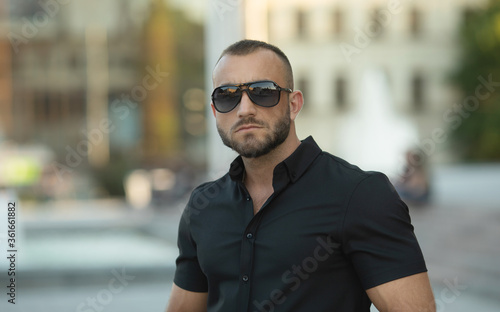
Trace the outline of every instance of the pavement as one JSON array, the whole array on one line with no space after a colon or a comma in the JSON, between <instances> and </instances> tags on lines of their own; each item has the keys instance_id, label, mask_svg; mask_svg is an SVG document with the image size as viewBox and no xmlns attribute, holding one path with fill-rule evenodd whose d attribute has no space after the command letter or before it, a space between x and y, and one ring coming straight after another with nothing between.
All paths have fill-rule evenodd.
<instances>
[{"instance_id":1,"label":"pavement","mask_svg":"<svg viewBox=\"0 0 500 312\"><path fill-rule=\"evenodd\" d=\"M19 225L17 231L17 236L19 271L19 280L27 287L37 287L41 285L63 285L74 280L79 282L94 283L101 281L103 273L115 269L125 268L146 279L166 277L168 272L173 272L178 251L176 244L177 229L184 202L179 203L179 208L134 210L121 199L107 199L88 201L66 201L43 203L20 203L20 211L18 215ZM0 259L0 266L7 263Z\"/></svg>"},{"instance_id":2,"label":"pavement","mask_svg":"<svg viewBox=\"0 0 500 312\"><path fill-rule=\"evenodd\" d=\"M43 204L19 202L17 214L17 305L8 304L6 292L0 292L0 311L48 311L52 312L81 311L164 311L170 290L178 251L176 245L177 227L186 199L163 207L135 210L119 199L105 200L48 202ZM480 166L455 166L439 167L434 170L432 202L424 206L409 205L415 232L425 255L433 288L437 303L438 311L461 311L496 312L500 311L500 214L500 165L484 165ZM6 257L0 258L0 286L6 283L8 264ZM0 233L6 233L4 216L0 216ZM6 242L5 237L0 237L0 246ZM0 254L7 250L5 246L1 246Z\"/></svg>"}]
</instances>

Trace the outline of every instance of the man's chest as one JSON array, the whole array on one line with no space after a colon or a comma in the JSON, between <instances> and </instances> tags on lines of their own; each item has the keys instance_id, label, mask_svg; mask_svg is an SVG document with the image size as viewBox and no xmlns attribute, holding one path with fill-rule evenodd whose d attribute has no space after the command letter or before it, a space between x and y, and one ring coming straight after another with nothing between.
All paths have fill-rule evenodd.
<instances>
[{"instance_id":1,"label":"man's chest","mask_svg":"<svg viewBox=\"0 0 500 312\"><path fill-rule=\"evenodd\" d=\"M270 198L261 211L254 215L254 204L252 200L248 200L233 203L229 202L209 207L210 217L202 224L197 224L200 228L194 232L201 234L193 235L197 245L198 258L202 269L209 279L213 278L219 281L226 279L237 279L246 274L276 274L281 275L289 269L306 261L312 262L308 266L317 266L316 271L328 270L337 265L334 258L342 259L338 239L343 213L342 205L333 199L318 197L314 198L277 196L276 198Z\"/></svg>"}]
</instances>

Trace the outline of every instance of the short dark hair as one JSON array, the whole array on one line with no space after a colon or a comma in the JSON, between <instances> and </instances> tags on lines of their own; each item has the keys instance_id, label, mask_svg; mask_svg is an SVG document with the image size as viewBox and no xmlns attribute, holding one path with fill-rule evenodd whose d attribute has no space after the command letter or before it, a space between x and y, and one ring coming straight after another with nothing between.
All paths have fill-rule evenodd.
<instances>
[{"instance_id":1,"label":"short dark hair","mask_svg":"<svg viewBox=\"0 0 500 312\"><path fill-rule=\"evenodd\" d=\"M234 43L225 49L222 53L217 62L218 63L223 56L228 55L247 55L252 53L260 49L266 49L271 51L275 53L282 61L284 66L285 72L285 79L287 86L284 87L293 89L294 85L293 80L293 73L292 68L290 62L288 58L282 50L275 46L271 44L262 41L245 39Z\"/></svg>"}]
</instances>

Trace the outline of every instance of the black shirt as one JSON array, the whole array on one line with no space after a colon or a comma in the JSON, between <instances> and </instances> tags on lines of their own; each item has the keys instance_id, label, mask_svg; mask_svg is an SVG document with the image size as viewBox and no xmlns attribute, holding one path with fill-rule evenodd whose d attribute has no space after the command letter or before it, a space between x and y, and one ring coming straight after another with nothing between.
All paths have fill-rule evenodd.
<instances>
[{"instance_id":1,"label":"black shirt","mask_svg":"<svg viewBox=\"0 0 500 312\"><path fill-rule=\"evenodd\" d=\"M369 311L371 303L365 290L392 280L426 271L425 262L413 231L407 206L401 200L385 175L377 172L365 172L341 159L321 150L310 136L301 143L294 153L275 167L273 174L273 194L254 216L252 200L242 181L244 166L240 156L231 165L229 173L215 181L202 184L194 190L180 222L178 244L180 251L174 281L177 286L193 292L208 292L208 311L227 312L262 311L297 311L338 312Z\"/></svg>"}]
</instances>

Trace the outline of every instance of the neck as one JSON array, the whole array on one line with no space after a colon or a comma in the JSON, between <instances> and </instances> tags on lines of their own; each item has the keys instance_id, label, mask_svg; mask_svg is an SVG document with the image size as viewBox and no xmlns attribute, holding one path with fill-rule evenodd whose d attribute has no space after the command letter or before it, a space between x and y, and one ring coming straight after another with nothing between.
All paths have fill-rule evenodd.
<instances>
[{"instance_id":1,"label":"neck","mask_svg":"<svg viewBox=\"0 0 500 312\"><path fill-rule=\"evenodd\" d=\"M244 182L247 187L252 186L256 186L264 188L272 188L273 172L274 168L281 162L292 154L301 143L297 136L291 134L283 143L268 154L255 158L242 158L245 166L245 177Z\"/></svg>"}]
</instances>

